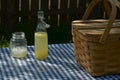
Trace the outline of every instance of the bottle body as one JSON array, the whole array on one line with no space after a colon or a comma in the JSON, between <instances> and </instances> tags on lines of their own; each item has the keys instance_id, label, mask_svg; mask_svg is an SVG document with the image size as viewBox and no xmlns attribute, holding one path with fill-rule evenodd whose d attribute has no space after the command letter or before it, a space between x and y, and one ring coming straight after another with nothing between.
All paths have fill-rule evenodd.
<instances>
[{"instance_id":1,"label":"bottle body","mask_svg":"<svg viewBox=\"0 0 120 80\"><path fill-rule=\"evenodd\" d=\"M12 56L16 58L22 58L26 56L27 52L27 39L26 41L24 32L16 32L12 34L12 37L10 41L10 51Z\"/></svg>"},{"instance_id":2,"label":"bottle body","mask_svg":"<svg viewBox=\"0 0 120 80\"><path fill-rule=\"evenodd\" d=\"M44 60L45 59L48 57L48 37L47 32L35 32L35 58L38 59Z\"/></svg>"}]
</instances>

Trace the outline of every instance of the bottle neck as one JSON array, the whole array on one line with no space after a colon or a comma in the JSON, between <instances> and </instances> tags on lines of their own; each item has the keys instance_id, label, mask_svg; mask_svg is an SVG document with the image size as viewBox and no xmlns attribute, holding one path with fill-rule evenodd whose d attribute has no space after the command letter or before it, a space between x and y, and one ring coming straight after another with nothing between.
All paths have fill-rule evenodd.
<instances>
[{"instance_id":1,"label":"bottle neck","mask_svg":"<svg viewBox=\"0 0 120 80\"><path fill-rule=\"evenodd\" d=\"M43 21L44 20L44 16L38 15L38 20L42 20Z\"/></svg>"},{"instance_id":2,"label":"bottle neck","mask_svg":"<svg viewBox=\"0 0 120 80\"><path fill-rule=\"evenodd\" d=\"M35 32L47 32L47 30L45 29L39 29L37 28Z\"/></svg>"},{"instance_id":3,"label":"bottle neck","mask_svg":"<svg viewBox=\"0 0 120 80\"><path fill-rule=\"evenodd\" d=\"M36 32L47 32L46 28L48 28L48 24L46 22L45 24L44 18L45 20L44 16L44 12L42 11L38 11L38 21L37 25Z\"/></svg>"},{"instance_id":4,"label":"bottle neck","mask_svg":"<svg viewBox=\"0 0 120 80\"><path fill-rule=\"evenodd\" d=\"M38 17L38 24L41 24L44 20L42 17Z\"/></svg>"}]
</instances>

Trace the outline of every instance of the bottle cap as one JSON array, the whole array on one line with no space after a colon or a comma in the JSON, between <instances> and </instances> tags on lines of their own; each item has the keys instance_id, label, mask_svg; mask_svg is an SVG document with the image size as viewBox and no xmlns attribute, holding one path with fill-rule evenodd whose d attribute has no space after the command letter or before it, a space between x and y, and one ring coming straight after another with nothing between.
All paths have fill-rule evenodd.
<instances>
[{"instance_id":1,"label":"bottle cap","mask_svg":"<svg viewBox=\"0 0 120 80\"><path fill-rule=\"evenodd\" d=\"M38 18L43 19L44 19L44 12L40 10L38 12Z\"/></svg>"}]
</instances>

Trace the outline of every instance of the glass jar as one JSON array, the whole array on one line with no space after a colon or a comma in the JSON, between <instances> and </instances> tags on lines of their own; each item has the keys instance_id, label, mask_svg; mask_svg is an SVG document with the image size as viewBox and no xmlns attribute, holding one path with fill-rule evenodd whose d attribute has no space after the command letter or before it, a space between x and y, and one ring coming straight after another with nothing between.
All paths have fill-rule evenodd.
<instances>
[{"instance_id":1,"label":"glass jar","mask_svg":"<svg viewBox=\"0 0 120 80\"><path fill-rule=\"evenodd\" d=\"M14 32L13 34L12 32L12 37L10 41L10 51L12 56L16 58L22 58L26 56L27 52L27 41L25 37L25 33L23 32Z\"/></svg>"}]
</instances>

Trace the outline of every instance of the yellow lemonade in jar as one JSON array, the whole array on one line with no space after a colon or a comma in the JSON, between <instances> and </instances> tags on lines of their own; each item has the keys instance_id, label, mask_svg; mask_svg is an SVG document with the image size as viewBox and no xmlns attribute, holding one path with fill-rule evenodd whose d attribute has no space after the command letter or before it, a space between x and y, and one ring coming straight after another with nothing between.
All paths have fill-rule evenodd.
<instances>
[{"instance_id":1,"label":"yellow lemonade in jar","mask_svg":"<svg viewBox=\"0 0 120 80\"><path fill-rule=\"evenodd\" d=\"M47 58L48 54L48 40L47 33L45 32L35 32L35 57L36 59L40 59L43 60Z\"/></svg>"},{"instance_id":2,"label":"yellow lemonade in jar","mask_svg":"<svg viewBox=\"0 0 120 80\"><path fill-rule=\"evenodd\" d=\"M12 55L13 57L18 58L22 58L26 56L27 52L27 48L21 47L18 47L11 49Z\"/></svg>"}]
</instances>

